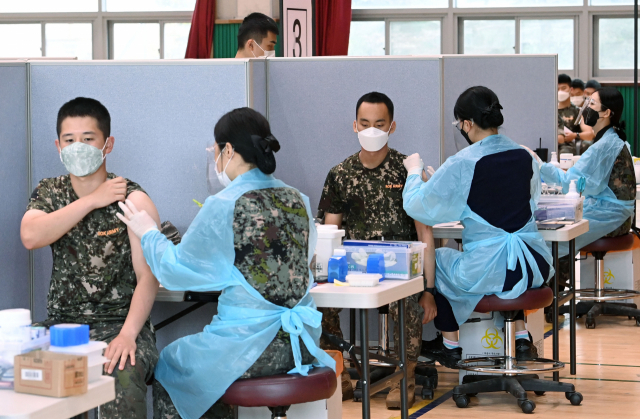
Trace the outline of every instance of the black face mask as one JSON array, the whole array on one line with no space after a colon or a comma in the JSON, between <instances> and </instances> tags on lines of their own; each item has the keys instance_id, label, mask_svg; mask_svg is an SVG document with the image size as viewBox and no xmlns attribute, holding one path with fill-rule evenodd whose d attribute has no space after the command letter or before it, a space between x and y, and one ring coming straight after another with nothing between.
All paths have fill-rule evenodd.
<instances>
[{"instance_id":1,"label":"black face mask","mask_svg":"<svg viewBox=\"0 0 640 419\"><path fill-rule=\"evenodd\" d=\"M474 144L473 143L470 139L467 132L464 131L461 126L461 128L459 128L459 130L461 134L470 146Z\"/></svg>"},{"instance_id":2,"label":"black face mask","mask_svg":"<svg viewBox=\"0 0 640 419\"><path fill-rule=\"evenodd\" d=\"M588 126L593 127L595 126L599 118L599 112L589 107L588 106L583 114L583 119L584 123Z\"/></svg>"}]
</instances>

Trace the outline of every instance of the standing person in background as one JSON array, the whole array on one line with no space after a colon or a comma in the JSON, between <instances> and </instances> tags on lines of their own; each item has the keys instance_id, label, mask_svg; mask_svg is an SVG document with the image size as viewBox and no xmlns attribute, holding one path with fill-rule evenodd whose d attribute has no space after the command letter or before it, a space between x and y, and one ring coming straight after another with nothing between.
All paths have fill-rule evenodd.
<instances>
[{"instance_id":1,"label":"standing person in background","mask_svg":"<svg viewBox=\"0 0 640 419\"><path fill-rule=\"evenodd\" d=\"M592 129L583 123L579 125L575 123L580 109L571 102L571 90L572 80L567 74L560 74L558 77L558 125L558 154L569 153L576 155L580 155L580 150L576 150L576 141L584 140L589 141L593 140L594 134Z\"/></svg>"},{"instance_id":2,"label":"standing person in background","mask_svg":"<svg viewBox=\"0 0 640 419\"><path fill-rule=\"evenodd\" d=\"M408 381L407 385L409 406L413 405L415 397L415 370L422 343L422 324L430 322L435 316L432 291L435 274L435 254L433 237L431 228L415 221L407 215L402 206L402 192L408 175L402 161L407 157L388 146L389 135L396 131L393 103L387 95L375 91L361 97L356 104L356 119L353 124L353 130L357 135L362 149L331 169L326 179L319 206L319 218L324 218L324 223L336 225L346 230L346 240L376 240L421 241L427 244L424 267L425 289L429 283L430 291L414 295L406 299L406 337ZM339 315L341 309L328 308L323 310L323 330L342 338ZM387 408L400 408L400 389L397 383L391 389L386 400ZM342 379L343 400L352 397L351 381L347 373ZM397 325L397 303L390 305L390 314ZM397 330L394 334L394 348L400 348ZM320 341L324 349L335 349L327 342ZM424 306L432 307L428 310L422 310Z\"/></svg>"},{"instance_id":3,"label":"standing person in background","mask_svg":"<svg viewBox=\"0 0 640 419\"><path fill-rule=\"evenodd\" d=\"M590 97L594 92L602 87L600 83L596 80L592 79L587 82L584 90L585 96Z\"/></svg>"},{"instance_id":4,"label":"standing person in background","mask_svg":"<svg viewBox=\"0 0 640 419\"><path fill-rule=\"evenodd\" d=\"M238 49L235 58L246 58L269 57L275 56L275 49L277 42L277 37L279 34L279 29L277 23L271 18L261 13L256 12L249 15L244 19L239 29L238 36Z\"/></svg>"}]
</instances>

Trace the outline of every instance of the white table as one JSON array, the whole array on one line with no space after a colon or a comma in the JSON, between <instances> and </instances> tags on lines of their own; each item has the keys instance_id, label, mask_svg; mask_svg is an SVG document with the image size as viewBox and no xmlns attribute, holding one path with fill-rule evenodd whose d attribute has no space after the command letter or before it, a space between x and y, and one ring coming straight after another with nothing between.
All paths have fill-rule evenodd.
<instances>
[{"instance_id":1,"label":"white table","mask_svg":"<svg viewBox=\"0 0 640 419\"><path fill-rule=\"evenodd\" d=\"M552 251L554 262L555 274L553 280L552 288L554 292L554 299L552 307L553 337L553 359L557 360L559 357L558 320L558 307L570 301L570 374L576 375L576 314L575 291L575 264L570 264L570 290L560 293L558 290L558 277L559 273L558 258L558 242L569 242L569 254L575 255L575 238L585 233L589 230L589 225L588 220L584 219L579 222L556 230L539 230L544 240L552 243ZM433 226L433 232L434 238L445 239L461 239L464 227L458 223L446 223ZM559 381L559 372L553 372L554 380Z\"/></svg>"},{"instance_id":2,"label":"white table","mask_svg":"<svg viewBox=\"0 0 640 419\"><path fill-rule=\"evenodd\" d=\"M102 376L99 380L88 385L88 390L85 394L63 398L57 398L19 393L10 390L0 390L0 419L67 419L91 410L115 399L115 388L114 379L109 376Z\"/></svg>"},{"instance_id":3,"label":"white table","mask_svg":"<svg viewBox=\"0 0 640 419\"><path fill-rule=\"evenodd\" d=\"M362 376L362 419L370 419L370 396L389 386L384 383L402 373L401 387L401 419L408 419L406 355L405 334L405 308L404 299L417 293L424 291L424 280L422 276L409 280L385 280L375 287L361 287L339 286L329 283L316 285L310 292L317 306L322 307L360 309L360 332ZM401 370L386 378L381 382L371 383L369 366L368 339L368 324L367 309L376 309L398 300L398 314Z\"/></svg>"}]
</instances>

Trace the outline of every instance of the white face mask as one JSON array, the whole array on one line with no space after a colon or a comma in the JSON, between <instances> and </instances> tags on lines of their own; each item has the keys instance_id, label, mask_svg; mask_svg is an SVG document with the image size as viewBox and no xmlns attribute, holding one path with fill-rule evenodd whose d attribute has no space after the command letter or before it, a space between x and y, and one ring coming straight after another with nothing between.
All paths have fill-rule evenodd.
<instances>
[{"instance_id":1,"label":"white face mask","mask_svg":"<svg viewBox=\"0 0 640 419\"><path fill-rule=\"evenodd\" d=\"M575 96L570 98L572 104L578 107L581 107L585 100L583 96Z\"/></svg>"},{"instance_id":2,"label":"white face mask","mask_svg":"<svg viewBox=\"0 0 640 419\"><path fill-rule=\"evenodd\" d=\"M271 51L266 51L254 40L253 39L254 44L264 52L264 56L259 56L262 57L275 57L275 50ZM252 50L252 54L253 54L255 58L259 58L253 52Z\"/></svg>"},{"instance_id":3,"label":"white face mask","mask_svg":"<svg viewBox=\"0 0 640 419\"><path fill-rule=\"evenodd\" d=\"M391 129L391 125L387 132L381 130L374 127L367 128L362 131L358 131L358 137L360 144L364 150L371 152L375 152L380 150L388 143L389 133Z\"/></svg>"},{"instance_id":4,"label":"white face mask","mask_svg":"<svg viewBox=\"0 0 640 419\"><path fill-rule=\"evenodd\" d=\"M567 100L570 96L570 93L568 92L562 91L558 91L558 102L563 102Z\"/></svg>"},{"instance_id":5,"label":"white face mask","mask_svg":"<svg viewBox=\"0 0 640 419\"><path fill-rule=\"evenodd\" d=\"M218 179L221 185L226 188L232 181L230 179L226 173L226 169L235 154L234 150L231 157L225 166L222 172L220 172L219 173L217 164L225 150L226 150L226 145L225 147L220 153L218 157L215 162L215 171Z\"/></svg>"}]
</instances>

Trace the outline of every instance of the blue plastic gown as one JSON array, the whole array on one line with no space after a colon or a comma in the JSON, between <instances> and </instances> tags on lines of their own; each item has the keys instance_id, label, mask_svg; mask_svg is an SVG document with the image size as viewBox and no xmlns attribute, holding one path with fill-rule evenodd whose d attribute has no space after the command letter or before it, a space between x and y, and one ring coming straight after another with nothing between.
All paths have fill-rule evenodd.
<instances>
[{"instance_id":1,"label":"blue plastic gown","mask_svg":"<svg viewBox=\"0 0 640 419\"><path fill-rule=\"evenodd\" d=\"M166 289L180 291L223 291L218 304L218 313L203 332L178 339L163 350L155 370L155 377L166 389L181 416L188 419L199 419L225 392L229 386L251 367L275 337L281 327L290 334L296 368L289 372L306 375L311 365L302 365L299 341L293 337L299 336L309 351L321 365L335 369L335 361L318 347L322 316L308 292L313 282L311 273L307 293L295 307L290 309L272 304L250 285L235 266L234 235L232 228L235 201L248 191L269 188L288 187L282 182L255 169L236 178L226 189L207 199L178 246L174 245L158 231L147 232L141 240L145 258L155 276ZM309 216L309 264L314 252L317 236L313 218ZM307 196L303 196L307 213L312 214Z\"/></svg>"},{"instance_id":2,"label":"blue plastic gown","mask_svg":"<svg viewBox=\"0 0 640 419\"><path fill-rule=\"evenodd\" d=\"M503 135L492 135L462 150L447 160L428 182L423 182L420 176L412 175L408 177L403 193L404 208L409 216L427 225L433 226L438 223L460 221L464 227L462 234L464 252L448 248L436 249L436 289L449 300L458 325L466 321L484 295L496 294L499 298L514 299L527 290L528 276L526 269L522 269L523 277L511 291L502 292L507 269L515 271L518 261L523 268L526 260L532 268L534 276L531 287L540 287L547 278L543 277L527 244L544 258L552 266L552 256L537 228L533 214L540 195L541 185L537 163L532 159L533 175L531 181L531 220L517 232L509 233L490 224L471 210L467 203L476 164L482 157L514 149L520 149L519 145ZM554 272L552 267L549 278Z\"/></svg>"},{"instance_id":3,"label":"blue plastic gown","mask_svg":"<svg viewBox=\"0 0 640 419\"><path fill-rule=\"evenodd\" d=\"M576 251L620 227L634 213L634 200L627 201L619 200L608 186L610 176L616 159L624 146L630 147L628 143L620 139L612 127L584 153L574 166L566 172L548 163L543 164L540 170L543 180L547 183L561 184L564 192L568 192L570 181L582 177L586 178L586 184L584 192L585 199L583 209L583 218L589 220L589 231L576 238ZM559 257L569 254L568 243L559 243Z\"/></svg>"}]
</instances>

